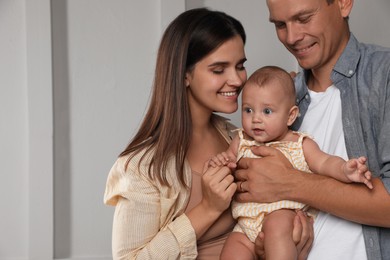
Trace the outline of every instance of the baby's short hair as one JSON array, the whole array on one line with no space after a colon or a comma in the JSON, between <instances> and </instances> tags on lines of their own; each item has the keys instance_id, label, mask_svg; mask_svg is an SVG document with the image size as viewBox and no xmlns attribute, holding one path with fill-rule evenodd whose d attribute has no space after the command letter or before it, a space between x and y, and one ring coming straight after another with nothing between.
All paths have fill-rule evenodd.
<instances>
[{"instance_id":1,"label":"baby's short hair","mask_svg":"<svg viewBox=\"0 0 390 260\"><path fill-rule=\"evenodd\" d=\"M278 82L277 86L281 86L285 92L287 97L292 99L291 100L293 106L295 103L295 87L294 82L290 74L285 70L277 66L265 66L258 69L248 78L247 83L253 83L261 87L267 85L271 83Z\"/></svg>"}]
</instances>

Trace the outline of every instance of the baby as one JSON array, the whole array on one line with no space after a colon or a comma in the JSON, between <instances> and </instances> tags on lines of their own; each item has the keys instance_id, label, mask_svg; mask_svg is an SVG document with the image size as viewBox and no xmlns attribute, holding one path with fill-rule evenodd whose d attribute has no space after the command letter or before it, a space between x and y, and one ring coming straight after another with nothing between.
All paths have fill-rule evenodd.
<instances>
[{"instance_id":1,"label":"baby","mask_svg":"<svg viewBox=\"0 0 390 260\"><path fill-rule=\"evenodd\" d=\"M362 182L372 190L371 174L366 165L366 157L361 157L346 161L339 157L330 155L322 152L316 142L307 134L293 131L289 129L295 120L299 112L298 108L295 104L295 90L293 81L290 75L280 67L268 66L259 69L253 73L244 86L242 94L242 129L238 129L238 134L234 137L228 150L216 156L209 161L209 166L214 167L224 165L234 168L241 157L259 158L251 152L251 145L266 145L280 150L289 160L293 167L301 171L311 172L332 177L343 182ZM304 204L292 201L281 201L266 204L254 203L240 203L233 201L232 206L233 217L239 221L225 243L220 259L256 259L254 241L261 230L265 233L264 247L267 259L297 259L297 254L296 246L292 238L293 222L295 215L295 210L306 208Z\"/></svg>"}]
</instances>

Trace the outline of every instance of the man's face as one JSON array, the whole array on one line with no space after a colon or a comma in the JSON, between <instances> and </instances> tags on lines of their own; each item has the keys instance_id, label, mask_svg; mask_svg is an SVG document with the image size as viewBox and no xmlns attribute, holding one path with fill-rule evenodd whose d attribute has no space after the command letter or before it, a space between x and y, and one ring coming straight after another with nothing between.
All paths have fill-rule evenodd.
<instances>
[{"instance_id":1,"label":"man's face","mask_svg":"<svg viewBox=\"0 0 390 260\"><path fill-rule=\"evenodd\" d=\"M348 41L349 37L349 32L348 25L344 18L348 16L352 5L346 7L343 4L344 0L335 0L333 4L328 4L326 0L267 0L270 16L270 21L274 23L277 35L279 39L285 46L296 58L301 67L308 69L321 69L325 67L333 68L333 67Z\"/></svg>"}]
</instances>

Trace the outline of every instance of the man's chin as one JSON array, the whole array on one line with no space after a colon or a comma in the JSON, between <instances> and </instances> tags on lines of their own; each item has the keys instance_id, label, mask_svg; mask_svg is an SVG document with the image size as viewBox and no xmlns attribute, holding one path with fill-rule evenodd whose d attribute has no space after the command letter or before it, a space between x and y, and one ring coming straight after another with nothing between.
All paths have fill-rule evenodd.
<instances>
[{"instance_id":1,"label":"man's chin","mask_svg":"<svg viewBox=\"0 0 390 260\"><path fill-rule=\"evenodd\" d=\"M297 59L298 63L300 67L306 70L309 70L313 68L313 65L307 62L303 61Z\"/></svg>"}]
</instances>

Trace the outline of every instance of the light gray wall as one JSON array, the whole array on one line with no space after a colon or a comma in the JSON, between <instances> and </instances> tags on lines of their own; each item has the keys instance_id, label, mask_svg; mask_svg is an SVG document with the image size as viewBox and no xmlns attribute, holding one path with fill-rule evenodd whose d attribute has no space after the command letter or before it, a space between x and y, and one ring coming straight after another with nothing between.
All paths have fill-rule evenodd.
<instances>
[{"instance_id":1,"label":"light gray wall","mask_svg":"<svg viewBox=\"0 0 390 260\"><path fill-rule=\"evenodd\" d=\"M158 1L143 1L141 5L128 0L106 1L52 1L53 18L54 82L54 116L55 120L54 137L55 144L54 148L55 162L54 175L55 209L55 258L67 258L89 254L93 256L108 256L110 251L110 243L111 227L101 220L111 223L112 209L102 204L104 187L108 171L115 158L129 138L129 134L135 130L142 116L147 99L153 70L153 59L160 31L160 10ZM145 20L147 31L143 25Z\"/></svg>"},{"instance_id":2,"label":"light gray wall","mask_svg":"<svg viewBox=\"0 0 390 260\"><path fill-rule=\"evenodd\" d=\"M296 62L277 40L272 26L268 21L268 12L264 0L246 0L238 2L234 0L158 0L138 1L116 0L0 0L0 119L0 149L1 175L0 187L2 198L0 202L0 260L13 259L110 259L112 208L102 205L103 193L107 174L117 155L124 147L136 130L145 110L152 80L156 52L162 30L177 14L186 9L203 6L224 11L238 18L246 28L248 39L246 47L248 74L252 73L257 67L270 64L279 65L288 70L296 69ZM386 0L367 1L357 0L350 21L352 29L357 37L363 41L390 46L390 32L387 26L390 22L390 2ZM232 116L233 121L239 125L239 114Z\"/></svg>"},{"instance_id":3,"label":"light gray wall","mask_svg":"<svg viewBox=\"0 0 390 260\"><path fill-rule=\"evenodd\" d=\"M27 255L28 205L27 195L28 185L28 154L27 150L28 144L27 134L28 130L27 113L26 59L25 13L24 15L25 6L22 0L17 1L9 0L0 2L0 78L0 161L1 167L0 174L1 178L0 185L0 192L1 196L0 203L0 259L5 259L13 257L24 257Z\"/></svg>"}]
</instances>

